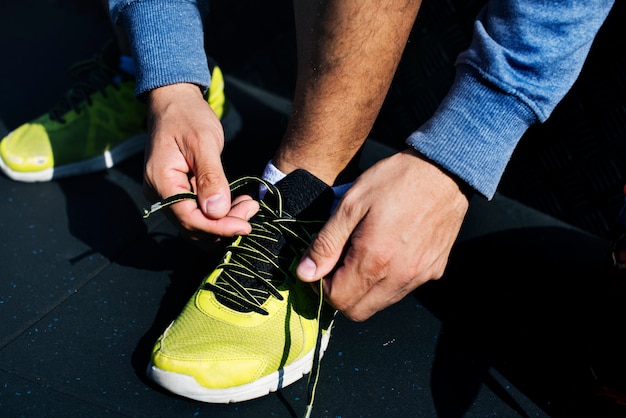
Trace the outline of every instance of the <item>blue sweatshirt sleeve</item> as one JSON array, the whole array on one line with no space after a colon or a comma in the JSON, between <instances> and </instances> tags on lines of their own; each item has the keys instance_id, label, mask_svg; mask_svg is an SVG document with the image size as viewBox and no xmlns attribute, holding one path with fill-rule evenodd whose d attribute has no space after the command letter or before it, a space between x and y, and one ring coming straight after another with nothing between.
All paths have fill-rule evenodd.
<instances>
[{"instance_id":1,"label":"blue sweatshirt sleeve","mask_svg":"<svg viewBox=\"0 0 626 418\"><path fill-rule=\"evenodd\" d=\"M210 84L210 76L204 44L203 20L208 12L208 1L178 0L109 0L109 10L112 23L124 29L129 39L136 70L136 95L139 96L153 89L167 85L186 82L198 85L204 93Z\"/></svg>"},{"instance_id":2,"label":"blue sweatshirt sleeve","mask_svg":"<svg viewBox=\"0 0 626 418\"><path fill-rule=\"evenodd\" d=\"M455 79L450 90L432 117L406 140L407 144L466 183L488 199L492 198L516 145L530 126L546 120L577 79L595 37L613 5L613 0L493 0L485 6L476 19L471 46L457 57Z\"/></svg>"}]
</instances>

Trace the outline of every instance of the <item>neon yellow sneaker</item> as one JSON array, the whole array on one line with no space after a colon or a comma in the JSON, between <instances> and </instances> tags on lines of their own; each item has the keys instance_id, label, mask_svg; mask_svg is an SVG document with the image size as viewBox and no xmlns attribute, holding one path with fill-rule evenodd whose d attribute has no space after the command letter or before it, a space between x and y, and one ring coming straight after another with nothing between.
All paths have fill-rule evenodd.
<instances>
[{"instance_id":1,"label":"neon yellow sneaker","mask_svg":"<svg viewBox=\"0 0 626 418\"><path fill-rule=\"evenodd\" d=\"M260 202L261 209L250 221L253 230L250 235L237 237L227 248L224 258L205 279L177 318L169 326L155 344L147 374L157 383L175 394L208 403L224 403L244 401L262 396L295 382L314 368L328 345L335 310L325 303L310 285L297 279L293 270L306 249L329 215L334 195L328 186L304 170L296 170L274 186L255 178L240 179L231 185L234 191L251 184L258 189L260 183L268 188L267 196ZM152 206L145 216L164 206L194 194L175 196ZM318 374L310 373L315 380Z\"/></svg>"},{"instance_id":2,"label":"neon yellow sneaker","mask_svg":"<svg viewBox=\"0 0 626 418\"><path fill-rule=\"evenodd\" d=\"M115 69L119 60L119 52L115 42L109 42L92 59L77 63L70 70L70 75L77 81L56 106L47 113L16 128L0 141L0 169L10 178L18 181L29 182L47 181L64 177L84 174L107 169L124 160L143 151L146 139L146 106L134 97L135 80ZM227 104L224 93L224 79L220 68L213 64L211 70L213 79L208 96L209 103L224 124L226 141L231 139L239 129L241 122L236 110Z\"/></svg>"}]
</instances>

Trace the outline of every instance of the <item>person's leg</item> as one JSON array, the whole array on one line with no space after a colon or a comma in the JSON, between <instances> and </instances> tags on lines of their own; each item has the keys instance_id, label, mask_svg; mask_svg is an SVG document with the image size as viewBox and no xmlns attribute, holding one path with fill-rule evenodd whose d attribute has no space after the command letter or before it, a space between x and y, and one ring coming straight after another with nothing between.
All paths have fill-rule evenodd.
<instances>
[{"instance_id":1,"label":"person's leg","mask_svg":"<svg viewBox=\"0 0 626 418\"><path fill-rule=\"evenodd\" d=\"M388 90L421 4L421 0L384 0L373 2L354 0L329 0L318 2L294 0L298 54L298 76L292 114L286 134L273 159L274 165L285 174L297 168L304 168L330 185L345 182L341 174L350 168L350 163L367 138Z\"/></svg>"},{"instance_id":2,"label":"person's leg","mask_svg":"<svg viewBox=\"0 0 626 418\"><path fill-rule=\"evenodd\" d=\"M321 293L293 275L293 267L330 215L334 195L328 186L343 181L339 174L345 170L367 137L391 82L420 3L405 1L398 5L396 1L369 2L353 0L324 0L319 9L310 2L300 1L296 3L299 53L299 75L293 113L287 133L273 161L282 172L262 179L245 177L230 184L236 194L258 188L267 192L259 202L259 211L249 219L251 231L230 241L224 256L214 270L209 272L178 317L159 338L152 354L148 374L158 384L176 394L206 402L237 402L251 399L285 387L311 371L307 396L307 414L312 408L320 358L329 342L334 308L322 301ZM154 205L155 210L184 198L197 199L193 194L175 194Z\"/></svg>"}]
</instances>

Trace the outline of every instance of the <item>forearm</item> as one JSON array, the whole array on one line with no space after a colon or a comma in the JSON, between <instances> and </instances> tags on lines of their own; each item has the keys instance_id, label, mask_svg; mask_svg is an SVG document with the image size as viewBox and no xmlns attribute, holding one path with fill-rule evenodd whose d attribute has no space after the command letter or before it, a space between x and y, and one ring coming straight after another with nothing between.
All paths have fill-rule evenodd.
<instances>
[{"instance_id":1,"label":"forearm","mask_svg":"<svg viewBox=\"0 0 626 418\"><path fill-rule=\"evenodd\" d=\"M136 94L141 95L157 87L184 82L198 85L204 92L210 83L210 77L204 45L203 20L208 9L207 1L196 2L175 0L162 1L158 0L137 1L133 0L109 0L109 10L113 24L122 28L128 37L132 54L135 60L137 85Z\"/></svg>"},{"instance_id":2,"label":"forearm","mask_svg":"<svg viewBox=\"0 0 626 418\"><path fill-rule=\"evenodd\" d=\"M614 1L595 0L592 4L577 1L545 2L531 0L507 1L496 0L490 3L478 17L471 47L459 56L457 76L450 91L432 118L407 139L407 143L423 154L463 180L486 197L491 198L518 142L531 125L545 120L570 89L578 76L597 32Z\"/></svg>"},{"instance_id":3,"label":"forearm","mask_svg":"<svg viewBox=\"0 0 626 418\"><path fill-rule=\"evenodd\" d=\"M369 133L387 92L401 56L421 2L408 0L402 1L387 0L374 2L359 0L330 0L319 2L300 0L294 2L296 19L298 50L298 75L291 118L286 135L274 159L274 163L285 173L298 167L307 169L328 183L333 184L355 155Z\"/></svg>"}]
</instances>

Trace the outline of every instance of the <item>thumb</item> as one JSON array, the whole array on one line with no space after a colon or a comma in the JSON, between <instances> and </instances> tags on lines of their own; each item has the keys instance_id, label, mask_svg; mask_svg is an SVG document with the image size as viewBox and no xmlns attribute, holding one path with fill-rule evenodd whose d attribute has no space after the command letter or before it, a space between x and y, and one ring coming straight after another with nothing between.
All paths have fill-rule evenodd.
<instances>
[{"instance_id":1,"label":"thumb","mask_svg":"<svg viewBox=\"0 0 626 418\"><path fill-rule=\"evenodd\" d=\"M227 215L231 208L231 196L229 184L226 178L219 156L215 157L213 154L209 153L201 165L200 163L193 172L195 173L196 192L198 196L198 203L203 213L208 217L212 219L219 219Z\"/></svg>"},{"instance_id":2,"label":"thumb","mask_svg":"<svg viewBox=\"0 0 626 418\"><path fill-rule=\"evenodd\" d=\"M343 215L345 212L341 210L341 204L331 217L313 240L304 255L296 269L296 273L299 278L306 282L314 282L321 279L334 270L342 255L356 224L351 222L350 219Z\"/></svg>"}]
</instances>

